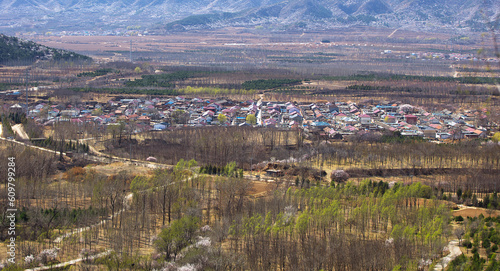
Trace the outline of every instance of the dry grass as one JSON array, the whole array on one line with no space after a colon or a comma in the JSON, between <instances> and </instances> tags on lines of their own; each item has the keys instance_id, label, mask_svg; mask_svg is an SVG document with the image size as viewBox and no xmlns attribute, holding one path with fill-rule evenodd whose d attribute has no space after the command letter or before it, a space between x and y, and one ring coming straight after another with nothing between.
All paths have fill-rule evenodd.
<instances>
[{"instance_id":1,"label":"dry grass","mask_svg":"<svg viewBox=\"0 0 500 271\"><path fill-rule=\"evenodd\" d=\"M126 171L134 175L142 175L151 176L152 174L152 170L144 167L136 166L128 164L125 164L121 162L115 162L115 163L100 165L90 165L85 168L88 169L92 169L99 173L104 174L108 176L113 175L115 175L122 171Z\"/></svg>"}]
</instances>

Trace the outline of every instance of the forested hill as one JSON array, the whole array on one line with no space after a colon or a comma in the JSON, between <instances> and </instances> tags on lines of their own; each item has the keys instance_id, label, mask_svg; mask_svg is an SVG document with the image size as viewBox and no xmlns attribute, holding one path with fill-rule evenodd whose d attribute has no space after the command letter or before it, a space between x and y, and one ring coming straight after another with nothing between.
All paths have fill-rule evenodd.
<instances>
[{"instance_id":1,"label":"forested hill","mask_svg":"<svg viewBox=\"0 0 500 271\"><path fill-rule=\"evenodd\" d=\"M0 64L19 62L33 62L37 60L62 60L66 61L87 60L91 60L90 57L64 50L47 47L31 41L24 41L15 37L11 37L1 34L0 35Z\"/></svg>"}]
</instances>

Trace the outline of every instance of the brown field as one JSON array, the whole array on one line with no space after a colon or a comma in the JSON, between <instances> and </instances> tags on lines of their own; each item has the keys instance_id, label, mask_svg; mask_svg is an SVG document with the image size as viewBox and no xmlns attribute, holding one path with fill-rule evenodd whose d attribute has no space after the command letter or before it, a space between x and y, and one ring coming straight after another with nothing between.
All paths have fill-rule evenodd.
<instances>
[{"instance_id":1,"label":"brown field","mask_svg":"<svg viewBox=\"0 0 500 271\"><path fill-rule=\"evenodd\" d=\"M135 36L131 37L109 36L47 36L25 37L52 47L77 51L129 51L132 40L134 50L156 52L181 51L188 49L218 46L238 46L263 47L272 47L277 50L284 50L296 48L320 48L322 44L317 44L323 39L329 39L335 45L361 45L388 46L388 42L382 39L389 37L393 39L411 39L425 45L429 48L446 48L446 45L436 44L435 40L447 40L453 36L449 34L435 33L420 33L411 31L386 29L365 27L308 32L299 31L284 33L268 32L264 30L256 30L239 27L230 27L224 29L170 33L165 36ZM396 49L401 49L396 45L391 45ZM376 38L380 41L370 41ZM466 45L460 48L468 48Z\"/></svg>"},{"instance_id":2,"label":"brown field","mask_svg":"<svg viewBox=\"0 0 500 271\"><path fill-rule=\"evenodd\" d=\"M464 209L457 210L452 212L453 216L461 216L465 218L470 217L477 217L481 214L485 217L495 217L500 215L500 211L498 210L490 210L482 208L472 207L467 207Z\"/></svg>"},{"instance_id":3,"label":"brown field","mask_svg":"<svg viewBox=\"0 0 500 271\"><path fill-rule=\"evenodd\" d=\"M251 188L247 193L248 196L259 197L265 196L267 193L275 189L276 188L276 184L263 182L259 181L254 181L252 182L252 186Z\"/></svg>"},{"instance_id":4,"label":"brown field","mask_svg":"<svg viewBox=\"0 0 500 271\"><path fill-rule=\"evenodd\" d=\"M90 165L85 168L88 169L93 169L97 171L99 173L104 174L109 176L118 174L121 171L125 171L129 172L134 175L142 175L149 176L151 173L151 169L145 168L146 167L134 166L129 164L125 164L120 162L115 162L115 163L99 165Z\"/></svg>"}]
</instances>

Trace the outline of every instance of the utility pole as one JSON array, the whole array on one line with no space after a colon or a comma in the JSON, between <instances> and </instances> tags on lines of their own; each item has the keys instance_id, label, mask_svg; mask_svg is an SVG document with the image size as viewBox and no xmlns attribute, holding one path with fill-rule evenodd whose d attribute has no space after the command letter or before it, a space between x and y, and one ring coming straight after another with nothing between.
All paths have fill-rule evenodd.
<instances>
[{"instance_id":1,"label":"utility pole","mask_svg":"<svg viewBox=\"0 0 500 271\"><path fill-rule=\"evenodd\" d=\"M130 40L130 62L132 63L133 62L132 59L132 40Z\"/></svg>"},{"instance_id":2,"label":"utility pole","mask_svg":"<svg viewBox=\"0 0 500 271\"><path fill-rule=\"evenodd\" d=\"M26 88L26 118L28 118L29 111L28 100L28 88L29 72L29 68L27 68L26 71L25 76L26 76L25 80Z\"/></svg>"}]
</instances>

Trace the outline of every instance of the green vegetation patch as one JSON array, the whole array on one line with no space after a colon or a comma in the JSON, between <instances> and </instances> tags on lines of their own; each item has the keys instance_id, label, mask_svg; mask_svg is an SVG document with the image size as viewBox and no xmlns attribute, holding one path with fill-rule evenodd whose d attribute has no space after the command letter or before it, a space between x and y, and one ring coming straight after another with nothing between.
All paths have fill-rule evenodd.
<instances>
[{"instance_id":1,"label":"green vegetation patch","mask_svg":"<svg viewBox=\"0 0 500 271\"><path fill-rule=\"evenodd\" d=\"M382 80L407 81L438 82L454 82L466 84L494 84L498 83L498 79L493 77L459 77L459 78L440 76L416 76L412 75L390 74L380 74L371 73L367 74L358 74L346 76L328 76L323 78L324 80L339 81L378 81Z\"/></svg>"},{"instance_id":2,"label":"green vegetation patch","mask_svg":"<svg viewBox=\"0 0 500 271\"><path fill-rule=\"evenodd\" d=\"M500 270L500 263L497 259L498 245L500 244L499 223L499 217L484 217L482 214L477 217L469 217L464 221L459 221L460 226L455 231L455 236L460 240L460 245L466 248L467 254L462 254L450 262L448 270ZM468 256L470 251L473 256Z\"/></svg>"},{"instance_id":3,"label":"green vegetation patch","mask_svg":"<svg viewBox=\"0 0 500 271\"><path fill-rule=\"evenodd\" d=\"M131 81L126 82L125 85L128 87L159 87L172 88L176 86L171 82L175 81L184 80L188 78L194 77L197 73L186 71L179 71L173 73L163 74L145 75L141 75L142 79Z\"/></svg>"},{"instance_id":4,"label":"green vegetation patch","mask_svg":"<svg viewBox=\"0 0 500 271\"><path fill-rule=\"evenodd\" d=\"M177 90L179 93L184 94L196 94L196 95L200 94L221 95L242 94L248 95L251 94L255 94L256 91L252 89L230 89L214 87L192 87L188 86L188 87Z\"/></svg>"},{"instance_id":5,"label":"green vegetation patch","mask_svg":"<svg viewBox=\"0 0 500 271\"><path fill-rule=\"evenodd\" d=\"M96 77L105 75L112 72L114 70L110 68L102 68L104 69L99 69L95 71L91 72L83 72L77 75L77 77Z\"/></svg>"},{"instance_id":6,"label":"green vegetation patch","mask_svg":"<svg viewBox=\"0 0 500 271\"><path fill-rule=\"evenodd\" d=\"M292 85L301 83L303 81L299 79L266 79L268 80L262 79L258 79L260 80L254 80L246 81L242 84L242 88L247 90L254 89L271 89L288 85Z\"/></svg>"}]
</instances>

